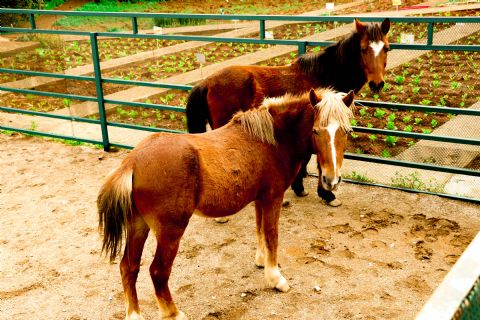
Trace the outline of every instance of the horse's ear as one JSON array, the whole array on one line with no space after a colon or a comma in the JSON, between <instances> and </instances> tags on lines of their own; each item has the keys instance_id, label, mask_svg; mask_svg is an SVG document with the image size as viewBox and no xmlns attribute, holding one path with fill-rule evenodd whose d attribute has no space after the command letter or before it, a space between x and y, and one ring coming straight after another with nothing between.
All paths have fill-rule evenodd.
<instances>
[{"instance_id":1,"label":"horse's ear","mask_svg":"<svg viewBox=\"0 0 480 320\"><path fill-rule=\"evenodd\" d=\"M366 30L366 25L358 20L356 17L354 21L355 23L355 29L358 33L363 34Z\"/></svg>"},{"instance_id":2,"label":"horse's ear","mask_svg":"<svg viewBox=\"0 0 480 320\"><path fill-rule=\"evenodd\" d=\"M390 29L390 20L391 19L387 18L382 22L381 27L381 29L383 34L386 35Z\"/></svg>"},{"instance_id":3,"label":"horse's ear","mask_svg":"<svg viewBox=\"0 0 480 320\"><path fill-rule=\"evenodd\" d=\"M353 104L354 98L354 92L353 90L349 90L351 91L345 96L342 99L345 105L349 107Z\"/></svg>"},{"instance_id":4,"label":"horse's ear","mask_svg":"<svg viewBox=\"0 0 480 320\"><path fill-rule=\"evenodd\" d=\"M316 106L320 100L319 99L316 94L313 88L312 88L309 93L309 96L310 102L312 106Z\"/></svg>"}]
</instances>

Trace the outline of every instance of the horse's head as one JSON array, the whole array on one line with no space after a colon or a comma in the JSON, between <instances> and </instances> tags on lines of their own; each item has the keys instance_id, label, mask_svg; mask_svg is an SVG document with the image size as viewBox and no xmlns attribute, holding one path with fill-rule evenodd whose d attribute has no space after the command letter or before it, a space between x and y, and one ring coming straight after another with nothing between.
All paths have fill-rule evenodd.
<instances>
[{"instance_id":1,"label":"horse's head","mask_svg":"<svg viewBox=\"0 0 480 320\"><path fill-rule=\"evenodd\" d=\"M320 100L313 88L310 92L310 102L316 109L312 139L314 153L317 155L317 162L318 166L321 170L321 175L319 181L324 190L330 191L335 189L341 180L341 174L340 170L343 163L344 153L347 141L348 134L351 129L350 123L353 113L349 107L353 104L354 96L354 92L350 91L347 95L329 90L318 91L322 96Z\"/></svg>"},{"instance_id":2,"label":"horse's head","mask_svg":"<svg viewBox=\"0 0 480 320\"><path fill-rule=\"evenodd\" d=\"M387 17L381 24L373 23L369 24L365 24L356 19L355 20L355 29L360 37L360 46L361 64L365 74L369 86L372 91L376 92L382 89L384 85L384 77L387 60L387 53L390 49L389 43L387 39L387 34L390 28L390 21Z\"/></svg>"}]
</instances>

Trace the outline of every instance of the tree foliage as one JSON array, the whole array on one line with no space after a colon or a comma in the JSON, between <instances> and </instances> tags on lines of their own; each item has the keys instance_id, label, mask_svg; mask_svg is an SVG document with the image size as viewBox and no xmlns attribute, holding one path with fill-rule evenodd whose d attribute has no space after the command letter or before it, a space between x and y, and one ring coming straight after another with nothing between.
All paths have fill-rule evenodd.
<instances>
[{"instance_id":1,"label":"tree foliage","mask_svg":"<svg viewBox=\"0 0 480 320\"><path fill-rule=\"evenodd\" d=\"M1 0L1 7L7 8L24 9L37 9L42 7L44 0ZM26 16L15 15L7 14L0 14L0 26L7 26L14 25L21 21L18 19L26 19Z\"/></svg>"}]
</instances>

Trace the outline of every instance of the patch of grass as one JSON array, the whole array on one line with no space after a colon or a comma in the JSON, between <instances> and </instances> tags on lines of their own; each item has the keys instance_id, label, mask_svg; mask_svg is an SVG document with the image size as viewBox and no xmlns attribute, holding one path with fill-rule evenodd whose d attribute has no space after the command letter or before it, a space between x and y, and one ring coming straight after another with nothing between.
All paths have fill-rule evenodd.
<instances>
[{"instance_id":1,"label":"patch of grass","mask_svg":"<svg viewBox=\"0 0 480 320\"><path fill-rule=\"evenodd\" d=\"M348 179L360 181L365 182L373 182L373 180L361 174L356 172L357 171L353 171L350 173L343 176Z\"/></svg>"},{"instance_id":2,"label":"patch of grass","mask_svg":"<svg viewBox=\"0 0 480 320\"><path fill-rule=\"evenodd\" d=\"M392 184L393 186L398 187L410 189L422 190L434 192L439 192L443 191L441 187L433 182L433 180L427 181L427 183L422 180L416 171L410 174L404 175L398 172L395 173L395 177L391 178Z\"/></svg>"}]
</instances>

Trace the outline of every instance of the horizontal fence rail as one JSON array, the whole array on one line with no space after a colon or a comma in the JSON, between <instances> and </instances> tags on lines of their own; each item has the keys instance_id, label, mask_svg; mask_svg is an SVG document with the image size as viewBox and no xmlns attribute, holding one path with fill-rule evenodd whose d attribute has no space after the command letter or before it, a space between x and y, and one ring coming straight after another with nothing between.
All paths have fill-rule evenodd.
<instances>
[{"instance_id":1,"label":"horizontal fence rail","mask_svg":"<svg viewBox=\"0 0 480 320\"><path fill-rule=\"evenodd\" d=\"M312 22L328 22L349 23L353 22L354 17L330 16L289 16L267 15L230 15L208 14L169 14L129 12L93 12L13 9L0 8L0 13L28 16L29 28L0 27L0 33L26 33L83 36L87 38L91 48L93 67L93 76L82 76L14 69L0 68L0 73L7 73L37 77L56 78L60 80L75 80L95 83L96 96L85 96L10 87L0 84L0 91L56 98L95 102L98 106L99 120L93 119L0 106L0 111L94 124L101 126L102 140L87 139L17 128L0 124L0 129L55 138L67 139L103 145L106 151L112 146L126 148L133 148L130 146L111 142L108 136L108 126L154 132L160 131L178 133L184 132L165 128L156 128L108 121L105 112L105 104L156 109L179 112L186 110L182 107L141 102L124 101L104 98L103 84L112 84L182 90L189 91L193 86L154 82L106 78L101 75L98 41L99 37L111 37L120 38L239 43L270 45L278 45L297 46L299 55L305 53L307 47L324 47L336 42L272 39L265 39L265 21ZM182 18L206 20L229 20L258 21L258 38L235 38L208 36L152 34L138 33L138 18L152 19L157 18ZM131 19L131 32L100 32L38 29L35 20L38 15L117 17ZM392 23L406 23L427 24L427 32L426 44L411 44L391 43L391 48L406 50L430 50L480 52L480 45L442 45L432 43L435 35L433 26L438 23L461 24L480 24L480 17L391 17ZM401 160L347 153L344 158L348 159L411 168L480 177L480 170L475 170ZM480 146L480 139L463 138L457 137L353 126L354 132L384 135L457 144L461 145ZM480 117L480 110L397 103L380 102L357 100L356 104L361 106L400 110L411 110ZM361 21L374 22L383 21L386 17L361 17ZM480 197L468 198L450 195L450 197L464 199L480 203ZM440 193L433 193L448 196Z\"/></svg>"}]
</instances>

